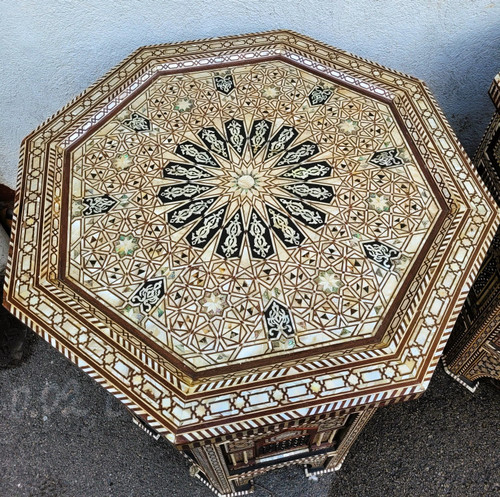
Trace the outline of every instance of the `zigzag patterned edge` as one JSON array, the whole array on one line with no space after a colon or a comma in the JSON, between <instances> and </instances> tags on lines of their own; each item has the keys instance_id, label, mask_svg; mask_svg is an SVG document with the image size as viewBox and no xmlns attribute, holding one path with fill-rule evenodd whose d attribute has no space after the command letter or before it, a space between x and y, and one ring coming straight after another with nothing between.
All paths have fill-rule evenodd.
<instances>
[{"instance_id":1,"label":"zigzag patterned edge","mask_svg":"<svg viewBox=\"0 0 500 497\"><path fill-rule=\"evenodd\" d=\"M462 385L463 386L468 390L473 393L475 393L479 385L479 381L476 381L472 383L460 376L456 375L449 370L447 366L445 357L443 356L441 359L445 372L452 378Z\"/></svg>"}]
</instances>

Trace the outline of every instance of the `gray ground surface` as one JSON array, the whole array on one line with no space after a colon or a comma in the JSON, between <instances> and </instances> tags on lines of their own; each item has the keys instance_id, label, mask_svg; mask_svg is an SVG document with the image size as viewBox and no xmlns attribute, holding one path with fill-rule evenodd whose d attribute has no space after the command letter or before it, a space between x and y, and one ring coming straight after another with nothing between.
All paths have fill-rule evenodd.
<instances>
[{"instance_id":1,"label":"gray ground surface","mask_svg":"<svg viewBox=\"0 0 500 497\"><path fill-rule=\"evenodd\" d=\"M213 494L198 481L188 476L188 466L182 455L163 440L155 441L133 424L127 411L101 387L42 340L29 332L27 356L17 368L0 369L0 497L209 497ZM475 496L500 496L499 450L500 446L499 409L500 392L486 379L473 395L446 375L440 366L422 399L379 410L355 444L339 472L321 477L318 482L308 482L300 467L278 470L257 479L255 497L306 497Z\"/></svg>"}]
</instances>

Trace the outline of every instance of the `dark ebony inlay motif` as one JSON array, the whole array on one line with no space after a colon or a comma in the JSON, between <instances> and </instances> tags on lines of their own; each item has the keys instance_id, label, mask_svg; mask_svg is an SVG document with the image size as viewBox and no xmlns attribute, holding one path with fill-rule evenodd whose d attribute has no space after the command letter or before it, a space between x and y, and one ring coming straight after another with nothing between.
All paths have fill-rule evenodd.
<instances>
[{"instance_id":1,"label":"dark ebony inlay motif","mask_svg":"<svg viewBox=\"0 0 500 497\"><path fill-rule=\"evenodd\" d=\"M293 168L282 174L281 177L295 179L300 180L315 179L330 176L332 172L332 168L325 162L318 162L314 163L303 164Z\"/></svg>"},{"instance_id":2,"label":"dark ebony inlay motif","mask_svg":"<svg viewBox=\"0 0 500 497\"><path fill-rule=\"evenodd\" d=\"M191 164L173 163L168 163L163 170L163 177L184 180L189 181L199 179L203 179L213 177L213 175L202 169L195 166Z\"/></svg>"},{"instance_id":3,"label":"dark ebony inlay motif","mask_svg":"<svg viewBox=\"0 0 500 497\"><path fill-rule=\"evenodd\" d=\"M213 167L220 167L213 157L208 151L197 145L189 141L178 144L176 149L176 153L184 158L201 166L205 165Z\"/></svg>"},{"instance_id":4,"label":"dark ebony inlay motif","mask_svg":"<svg viewBox=\"0 0 500 497\"><path fill-rule=\"evenodd\" d=\"M135 112L131 114L130 118L123 121L123 124L130 129L137 132L150 131L151 129L151 124L150 120L138 113Z\"/></svg>"},{"instance_id":5,"label":"dark ebony inlay motif","mask_svg":"<svg viewBox=\"0 0 500 497\"><path fill-rule=\"evenodd\" d=\"M298 164L303 162L309 158L315 155L319 152L318 146L314 143L310 141L306 141L289 150L280 160L276 165L277 167L289 165Z\"/></svg>"},{"instance_id":6,"label":"dark ebony inlay motif","mask_svg":"<svg viewBox=\"0 0 500 497\"><path fill-rule=\"evenodd\" d=\"M271 223L271 227L278 237L283 242L286 247L291 248L298 246L303 242L305 238L304 234L300 231L295 223L285 215L279 211L269 206L266 206Z\"/></svg>"},{"instance_id":7,"label":"dark ebony inlay motif","mask_svg":"<svg viewBox=\"0 0 500 497\"><path fill-rule=\"evenodd\" d=\"M393 260L398 258L400 254L400 251L381 242L377 241L373 241L371 242L366 242L362 243L363 248L367 257L368 258L386 270L390 270L394 264Z\"/></svg>"},{"instance_id":8,"label":"dark ebony inlay motif","mask_svg":"<svg viewBox=\"0 0 500 497\"><path fill-rule=\"evenodd\" d=\"M186 183L181 185L165 186L161 187L158 194L159 199L164 203L169 203L192 199L205 192L214 188L213 186L202 185L193 183Z\"/></svg>"},{"instance_id":9,"label":"dark ebony inlay motif","mask_svg":"<svg viewBox=\"0 0 500 497\"><path fill-rule=\"evenodd\" d=\"M224 74L220 75L216 75L214 78L214 83L217 90L227 95L235 88L234 81L233 77L229 74Z\"/></svg>"},{"instance_id":10,"label":"dark ebony inlay motif","mask_svg":"<svg viewBox=\"0 0 500 497\"><path fill-rule=\"evenodd\" d=\"M239 257L241 251L244 232L242 213L238 210L235 215L229 220L223 228L216 251L218 254L225 258L230 258Z\"/></svg>"},{"instance_id":11,"label":"dark ebony inlay motif","mask_svg":"<svg viewBox=\"0 0 500 497\"><path fill-rule=\"evenodd\" d=\"M222 229L216 251L221 257L228 258L238 258L241 254L241 249L243 245L243 239L247 233L247 238L251 253L253 258L260 259L264 259L275 253L268 224L253 210L248 223L248 230L246 230L243 221L243 216L241 211L237 211L235 215L228 221Z\"/></svg>"},{"instance_id":12,"label":"dark ebony inlay motif","mask_svg":"<svg viewBox=\"0 0 500 497\"><path fill-rule=\"evenodd\" d=\"M270 141L267 152L265 160L267 160L286 150L296 137L297 137L298 133L293 127L289 126L283 126L273 137Z\"/></svg>"},{"instance_id":13,"label":"dark ebony inlay motif","mask_svg":"<svg viewBox=\"0 0 500 497\"><path fill-rule=\"evenodd\" d=\"M292 184L283 186L286 191L291 193L296 196L303 199L325 203L330 203L334 196L333 188L331 186L323 185L318 185L310 183L296 183Z\"/></svg>"},{"instance_id":14,"label":"dark ebony inlay motif","mask_svg":"<svg viewBox=\"0 0 500 497\"><path fill-rule=\"evenodd\" d=\"M179 228L202 216L215 201L215 197L195 200L187 204L180 206L167 214L167 221L173 226Z\"/></svg>"},{"instance_id":15,"label":"dark ebony inlay motif","mask_svg":"<svg viewBox=\"0 0 500 497\"><path fill-rule=\"evenodd\" d=\"M220 133L213 127L202 128L198 135L208 148L214 153L216 153L227 159L228 157L228 152L226 142Z\"/></svg>"},{"instance_id":16,"label":"dark ebony inlay motif","mask_svg":"<svg viewBox=\"0 0 500 497\"><path fill-rule=\"evenodd\" d=\"M290 215L312 228L315 229L319 228L324 225L326 216L324 213L301 201L292 199L282 198L277 198L280 203L287 211Z\"/></svg>"},{"instance_id":17,"label":"dark ebony inlay motif","mask_svg":"<svg viewBox=\"0 0 500 497\"><path fill-rule=\"evenodd\" d=\"M255 155L266 145L270 135L272 126L271 122L264 120L258 120L253 123L251 130L249 140L252 153Z\"/></svg>"},{"instance_id":18,"label":"dark ebony inlay motif","mask_svg":"<svg viewBox=\"0 0 500 497\"><path fill-rule=\"evenodd\" d=\"M241 120L233 119L226 122L225 125L226 133L229 143L238 155L242 155L244 150L246 139L246 134L243 121Z\"/></svg>"},{"instance_id":19,"label":"dark ebony inlay motif","mask_svg":"<svg viewBox=\"0 0 500 497\"><path fill-rule=\"evenodd\" d=\"M254 209L250 216L248 232L248 237L250 249L252 256L257 259L264 259L274 254L275 252L268 225Z\"/></svg>"},{"instance_id":20,"label":"dark ebony inlay motif","mask_svg":"<svg viewBox=\"0 0 500 497\"><path fill-rule=\"evenodd\" d=\"M96 215L106 213L112 209L117 203L117 201L108 195L103 195L103 196L83 198L83 203L85 207L82 213L85 216Z\"/></svg>"},{"instance_id":21,"label":"dark ebony inlay motif","mask_svg":"<svg viewBox=\"0 0 500 497\"><path fill-rule=\"evenodd\" d=\"M223 223L224 216L227 206L218 209L212 213L205 216L187 236L187 239L193 247L202 248L206 246L219 230Z\"/></svg>"},{"instance_id":22,"label":"dark ebony inlay motif","mask_svg":"<svg viewBox=\"0 0 500 497\"><path fill-rule=\"evenodd\" d=\"M381 151L375 152L369 160L369 162L378 166L382 168L386 168L405 164L404 162L398 155L397 149L388 149Z\"/></svg>"},{"instance_id":23,"label":"dark ebony inlay motif","mask_svg":"<svg viewBox=\"0 0 500 497\"><path fill-rule=\"evenodd\" d=\"M143 283L130 298L130 303L134 306L140 306L141 312L146 313L151 312L165 295L165 283L164 278L154 278Z\"/></svg>"},{"instance_id":24,"label":"dark ebony inlay motif","mask_svg":"<svg viewBox=\"0 0 500 497\"><path fill-rule=\"evenodd\" d=\"M273 298L265 311L265 320L269 339L276 339L282 336L289 337L294 334L294 329L292 319L288 309L276 300Z\"/></svg>"},{"instance_id":25,"label":"dark ebony inlay motif","mask_svg":"<svg viewBox=\"0 0 500 497\"><path fill-rule=\"evenodd\" d=\"M309 101L311 105L320 105L326 103L328 99L329 99L333 92L331 89L318 86L313 89L308 96Z\"/></svg>"}]
</instances>

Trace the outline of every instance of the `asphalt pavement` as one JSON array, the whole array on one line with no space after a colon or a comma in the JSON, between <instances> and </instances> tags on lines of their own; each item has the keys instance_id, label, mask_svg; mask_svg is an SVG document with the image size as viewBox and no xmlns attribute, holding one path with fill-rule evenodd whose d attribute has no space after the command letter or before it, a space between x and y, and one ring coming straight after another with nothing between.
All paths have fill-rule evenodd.
<instances>
[{"instance_id":1,"label":"asphalt pavement","mask_svg":"<svg viewBox=\"0 0 500 497\"><path fill-rule=\"evenodd\" d=\"M125 408L101 387L42 339L28 331L24 358L13 367L0 369L0 497L209 497L213 495L201 482L189 476L187 460L164 439L156 441L136 426ZM256 479L255 497L381 497L401 496L424 497L497 497L500 493L500 402L500 390L489 380L482 381L476 393L472 394L449 377L439 367L423 397L418 400L379 409L355 443L339 472L322 476L316 481L309 481L299 466L276 470Z\"/></svg>"}]
</instances>

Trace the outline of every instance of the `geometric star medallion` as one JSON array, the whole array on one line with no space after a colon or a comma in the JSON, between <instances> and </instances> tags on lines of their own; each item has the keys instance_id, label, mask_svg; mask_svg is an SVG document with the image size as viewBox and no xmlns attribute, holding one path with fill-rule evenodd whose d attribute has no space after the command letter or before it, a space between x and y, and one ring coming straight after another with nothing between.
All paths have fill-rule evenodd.
<instances>
[{"instance_id":1,"label":"geometric star medallion","mask_svg":"<svg viewBox=\"0 0 500 497\"><path fill-rule=\"evenodd\" d=\"M280 31L142 48L32 133L23 143L11 254L6 282L5 305L70 358L176 443L182 444L275 423L419 395L425 389L497 225L498 209L476 174L425 85L418 80L345 53L293 32Z\"/></svg>"}]
</instances>

